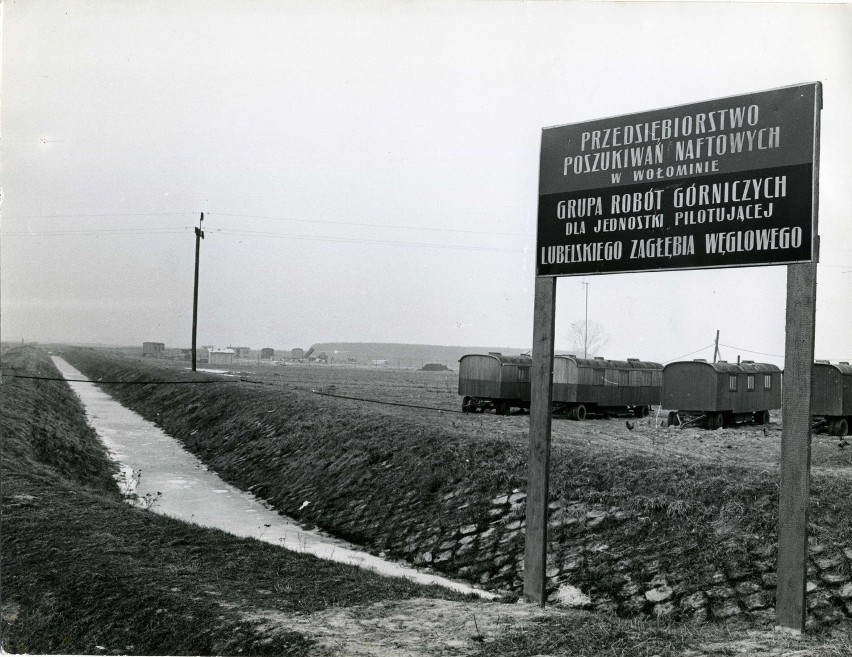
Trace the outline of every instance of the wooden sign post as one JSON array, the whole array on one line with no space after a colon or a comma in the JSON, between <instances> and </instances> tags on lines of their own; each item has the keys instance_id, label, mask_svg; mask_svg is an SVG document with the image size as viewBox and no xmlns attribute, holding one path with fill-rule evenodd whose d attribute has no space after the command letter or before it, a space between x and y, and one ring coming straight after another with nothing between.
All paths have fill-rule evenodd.
<instances>
[{"instance_id":1,"label":"wooden sign post","mask_svg":"<svg viewBox=\"0 0 852 657\"><path fill-rule=\"evenodd\" d=\"M783 402L777 606L775 615L780 626L801 631L804 627L807 554L807 516L810 468L811 400L816 287L819 133L822 87L818 82L629 115L543 129L540 165L530 422L524 589L527 600L545 605L546 597L547 536L556 276L788 264L787 321Z\"/></svg>"},{"instance_id":2,"label":"wooden sign post","mask_svg":"<svg viewBox=\"0 0 852 657\"><path fill-rule=\"evenodd\" d=\"M812 426L812 382L815 342L815 325L817 266L819 257L818 214L820 111L822 107L822 89L818 86L815 100L812 204L815 241L813 262L787 265L785 365L782 401L782 430L776 599L776 622L778 626L803 632L806 622L806 589L808 546L807 542Z\"/></svg>"},{"instance_id":3,"label":"wooden sign post","mask_svg":"<svg viewBox=\"0 0 852 657\"><path fill-rule=\"evenodd\" d=\"M811 414L811 386L814 350L815 303L816 291L816 263L788 265L787 289L785 363L783 384L781 458L776 604L776 623L782 627L803 631L806 619L807 531L809 496L812 423Z\"/></svg>"},{"instance_id":4,"label":"wooden sign post","mask_svg":"<svg viewBox=\"0 0 852 657\"><path fill-rule=\"evenodd\" d=\"M544 606L546 598L546 570L551 434L552 378L554 354L555 304L556 277L542 277L535 280L534 323L534 335L532 353L530 423L529 445L528 490L526 501L526 525L524 594L529 601L538 603Z\"/></svg>"}]
</instances>

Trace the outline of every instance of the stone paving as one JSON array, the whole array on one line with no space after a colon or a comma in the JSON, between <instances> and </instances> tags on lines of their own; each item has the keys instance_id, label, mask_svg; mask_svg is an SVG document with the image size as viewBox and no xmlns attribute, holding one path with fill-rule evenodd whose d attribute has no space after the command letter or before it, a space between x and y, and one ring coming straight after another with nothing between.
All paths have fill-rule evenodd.
<instances>
[{"instance_id":1,"label":"stone paving","mask_svg":"<svg viewBox=\"0 0 852 657\"><path fill-rule=\"evenodd\" d=\"M683 572L684 546L651 550L639 541L610 545L604 542L596 529L637 519L619 509L574 502L551 502L549 512L549 532L551 536L546 574L549 603L564 603L568 588L582 593L580 606L622 616L638 615L679 620L720 620L735 617L773 622L776 567L775 545L750 545L747 557L705 572ZM383 535L387 548L420 566L428 566L488 587L520 594L523 589L525 494L517 489L495 497L479 521L456 525L446 522L457 516L466 492L460 490L444 495L440 504L447 509L438 527L408 525L404 540L397 541L385 523L377 522L371 529ZM852 546L811 545L808 573L808 623L830 623L852 617ZM659 559L667 556L676 567L668 569ZM366 510L363 502L354 507L354 513Z\"/></svg>"}]
</instances>

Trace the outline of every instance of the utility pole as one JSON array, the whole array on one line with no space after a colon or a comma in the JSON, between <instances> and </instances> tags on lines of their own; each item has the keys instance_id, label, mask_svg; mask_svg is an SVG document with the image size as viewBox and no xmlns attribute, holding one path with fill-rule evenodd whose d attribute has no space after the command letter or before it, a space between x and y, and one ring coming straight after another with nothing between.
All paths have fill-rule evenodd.
<instances>
[{"instance_id":1,"label":"utility pole","mask_svg":"<svg viewBox=\"0 0 852 657\"><path fill-rule=\"evenodd\" d=\"M589 283L585 282L580 283L585 287L585 318L584 341L584 359L588 357L587 353L588 341L588 295Z\"/></svg>"},{"instance_id":2,"label":"utility pole","mask_svg":"<svg viewBox=\"0 0 852 657\"><path fill-rule=\"evenodd\" d=\"M200 215L199 226L195 228L195 234L196 238L195 247L195 265L193 308L192 331L192 371L196 371L196 346L197 324L198 290L199 272L200 240L204 238L204 233L201 227L204 217L203 211Z\"/></svg>"},{"instance_id":3,"label":"utility pole","mask_svg":"<svg viewBox=\"0 0 852 657\"><path fill-rule=\"evenodd\" d=\"M717 329L715 341L715 347L713 361L715 363L717 362L719 354L719 337L720 331Z\"/></svg>"}]
</instances>

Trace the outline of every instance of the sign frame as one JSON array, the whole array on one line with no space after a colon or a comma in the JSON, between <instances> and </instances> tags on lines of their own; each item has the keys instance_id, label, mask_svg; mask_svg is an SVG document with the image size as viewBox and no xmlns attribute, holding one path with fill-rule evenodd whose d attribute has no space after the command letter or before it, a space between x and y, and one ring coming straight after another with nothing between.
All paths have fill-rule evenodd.
<instances>
[{"instance_id":1,"label":"sign frame","mask_svg":"<svg viewBox=\"0 0 852 657\"><path fill-rule=\"evenodd\" d=\"M776 624L799 633L804 630L806 621L807 533L810 478L812 370L814 357L817 268L819 254L818 213L820 123L823 101L822 82L814 82L780 88L785 90L813 86L813 122L811 126L810 259L729 267L787 265L787 279L785 358L785 382L782 401L783 415L781 451L776 604ZM535 280L528 476L524 568L524 596L528 601L545 606L547 591L546 586L547 540L551 435L552 378L553 374L556 283L557 277L600 274L604 272L540 273L537 260ZM693 269L717 269L723 266L640 269L614 273L631 273ZM541 247L537 239L537 258Z\"/></svg>"},{"instance_id":2,"label":"sign frame","mask_svg":"<svg viewBox=\"0 0 852 657\"><path fill-rule=\"evenodd\" d=\"M789 264L814 261L813 238L817 235L810 190L814 175L813 129L820 83L814 82L622 115L543 128L540 161L536 253L536 276L588 275ZM789 242L788 228L799 232L797 247L775 245L776 239ZM645 254L645 248L657 250L667 238L673 248L665 255ZM630 202L641 194L645 198L640 207ZM649 169L636 158L644 153ZM620 249L617 259L605 249ZM787 195L787 177L793 190ZM711 155L698 157L702 149ZM691 247L692 253L677 253ZM701 237L706 236L702 251Z\"/></svg>"}]
</instances>

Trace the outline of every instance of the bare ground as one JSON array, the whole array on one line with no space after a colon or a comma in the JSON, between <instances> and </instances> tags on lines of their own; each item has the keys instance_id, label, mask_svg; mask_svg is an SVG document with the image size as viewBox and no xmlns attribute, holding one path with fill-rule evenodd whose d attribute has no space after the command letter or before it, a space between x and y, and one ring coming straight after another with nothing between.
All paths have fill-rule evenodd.
<instances>
[{"instance_id":1,"label":"bare ground","mask_svg":"<svg viewBox=\"0 0 852 657\"><path fill-rule=\"evenodd\" d=\"M456 657L489 654L488 646L503 632L525 632L535 621L550 617L586 613L552 607L542 608L526 603L506 604L417 598L408 600L382 602L366 606L328 609L313 614L294 616L268 610L243 611L245 619L256 624L271 637L281 631L296 631L317 640L316 656L324 657ZM739 655L751 657L807 657L844 655L851 646L833 642L817 646L806 638L779 631L763 631L738 628L703 628L695 626L695 640L689 642L692 647L672 653L685 657L709 657Z\"/></svg>"},{"instance_id":2,"label":"bare ground","mask_svg":"<svg viewBox=\"0 0 852 657\"><path fill-rule=\"evenodd\" d=\"M268 610L255 610L245 614L246 620L261 623L270 634L284 630L300 632L316 640L320 648L316 655L359 657L421 657L470 655L480 650L482 645L499 632L511 628L517 630L532 620L566 612L550 608L545 609L529 604L495 604L418 598L404 601L386 601L362 607L334 608L303 616L291 616Z\"/></svg>"}]
</instances>

